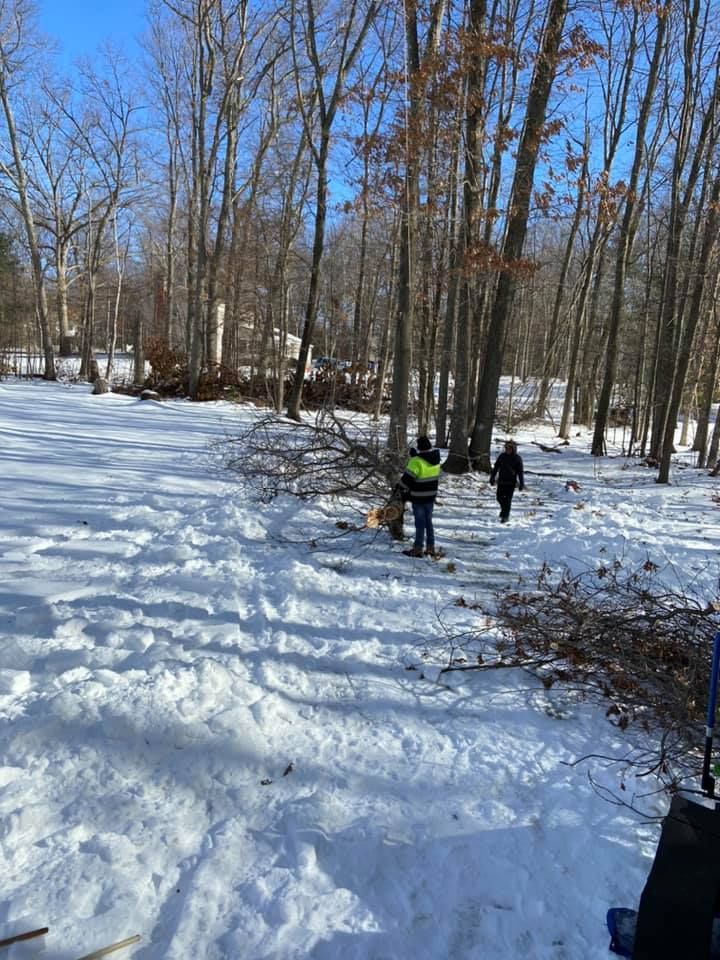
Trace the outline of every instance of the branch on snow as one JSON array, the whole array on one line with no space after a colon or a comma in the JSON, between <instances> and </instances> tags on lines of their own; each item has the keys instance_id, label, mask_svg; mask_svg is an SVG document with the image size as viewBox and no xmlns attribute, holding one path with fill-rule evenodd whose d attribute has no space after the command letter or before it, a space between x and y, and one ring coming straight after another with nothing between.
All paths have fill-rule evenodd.
<instances>
[{"instance_id":1,"label":"branch on snow","mask_svg":"<svg viewBox=\"0 0 720 960\"><path fill-rule=\"evenodd\" d=\"M473 604L483 617L479 626L439 638L433 656L441 652L445 663L442 672L512 668L530 669L547 691L553 690L555 699L592 700L604 705L607 719L620 729L638 724L656 746L636 764L669 784L699 772L713 637L718 628L716 606L684 589L673 591L662 584L657 566L649 561L637 567L627 567L619 559L577 573L564 566L555 571L545 564L531 588L497 594L494 605ZM470 606L461 597L456 606Z\"/></svg>"},{"instance_id":2,"label":"branch on snow","mask_svg":"<svg viewBox=\"0 0 720 960\"><path fill-rule=\"evenodd\" d=\"M287 494L304 499L326 496L352 495L375 502L387 500L389 490L400 475L402 464L388 452L381 437L370 429L357 428L331 411L321 411L314 421L296 422L275 414L261 417L239 435L221 442L219 446L224 468L239 474L255 488L261 501L269 502L279 495Z\"/></svg>"}]
</instances>

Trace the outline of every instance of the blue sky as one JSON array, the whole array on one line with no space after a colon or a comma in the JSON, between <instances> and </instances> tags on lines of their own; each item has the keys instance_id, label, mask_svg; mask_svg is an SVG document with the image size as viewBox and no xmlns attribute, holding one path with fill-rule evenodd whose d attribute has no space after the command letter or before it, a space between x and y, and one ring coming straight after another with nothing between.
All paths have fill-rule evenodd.
<instances>
[{"instance_id":1,"label":"blue sky","mask_svg":"<svg viewBox=\"0 0 720 960\"><path fill-rule=\"evenodd\" d=\"M144 29L145 0L68 0L38 0L39 21L42 31L58 40L67 59L72 60L80 56L93 54L100 43L109 38L132 55L135 39Z\"/></svg>"}]
</instances>

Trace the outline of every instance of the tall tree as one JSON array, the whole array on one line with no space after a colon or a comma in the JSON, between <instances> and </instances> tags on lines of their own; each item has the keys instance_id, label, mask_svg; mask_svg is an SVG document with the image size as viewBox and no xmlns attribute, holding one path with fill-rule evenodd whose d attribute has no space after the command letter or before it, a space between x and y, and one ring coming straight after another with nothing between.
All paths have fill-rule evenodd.
<instances>
[{"instance_id":1,"label":"tall tree","mask_svg":"<svg viewBox=\"0 0 720 960\"><path fill-rule=\"evenodd\" d=\"M302 334L294 377L288 400L287 415L298 421L306 367L318 310L322 261L324 253L328 197L328 163L332 130L338 110L347 88L348 76L363 47L364 41L378 10L378 0L370 0L363 11L359 0L344 3L341 10L317 10L315 0L291 0L291 38L298 89L298 103L315 165L316 183L312 253L309 281ZM303 56L309 64L311 76L309 93L303 89ZM334 14L340 17L339 23L318 18ZM315 115L307 106L316 106Z\"/></svg>"},{"instance_id":2,"label":"tall tree","mask_svg":"<svg viewBox=\"0 0 720 960\"><path fill-rule=\"evenodd\" d=\"M134 119L137 108L133 92L126 83L127 63L112 51L107 50L101 73L88 65L81 72L83 98L79 106L67 101L58 101L85 156L85 212L83 228L84 240L83 248L85 297L81 365L81 376L92 376L98 276L105 263L113 258L114 243L108 233L121 208L132 201L130 192L135 184L137 168Z\"/></svg>"},{"instance_id":3,"label":"tall tree","mask_svg":"<svg viewBox=\"0 0 720 960\"><path fill-rule=\"evenodd\" d=\"M428 24L425 36L422 40L418 0L408 0L404 4L405 67L405 114L401 132L404 172L399 205L400 213L397 290L395 313L391 408L388 432L388 450L401 455L407 447L410 377L412 362L412 339L415 315L416 243L416 230L420 192L420 167L422 151L422 119L426 81L425 70L429 61L437 53L446 0L432 0L422 18Z\"/></svg>"},{"instance_id":4,"label":"tall tree","mask_svg":"<svg viewBox=\"0 0 720 960\"><path fill-rule=\"evenodd\" d=\"M25 155L17 125L14 99L42 45L32 22L33 7L29 0L0 0L0 103L10 150L10 159L1 168L11 185L23 222L32 271L36 313L41 334L44 357L44 379L56 380L55 353L50 322L43 262L31 201Z\"/></svg>"},{"instance_id":5,"label":"tall tree","mask_svg":"<svg viewBox=\"0 0 720 960\"><path fill-rule=\"evenodd\" d=\"M659 80L662 60L666 44L667 26L670 14L671 0L666 0L664 7L654 12L655 26L655 42L652 56L647 73L643 80L643 94L640 107L632 166L624 202L624 208L617 241L613 291L606 344L603 382L598 402L591 452L598 457L604 453L604 437L617 368L618 341L625 307L625 292L627 271L640 213L641 192L639 187L642 164L647 151L646 144L648 126ZM637 49L635 38L640 11L634 9L628 60L634 64ZM623 106L622 120L624 125L625 110Z\"/></svg>"},{"instance_id":6,"label":"tall tree","mask_svg":"<svg viewBox=\"0 0 720 960\"><path fill-rule=\"evenodd\" d=\"M470 458L485 470L490 470L490 449L506 333L517 283L517 269L522 256L527 227L535 171L545 123L548 103L558 64L562 36L568 9L568 0L550 0L537 58L530 86L524 123L518 146L514 175L508 205L509 212L506 232L501 252L502 262L489 323L485 360L478 390L477 409L470 445Z\"/></svg>"},{"instance_id":7,"label":"tall tree","mask_svg":"<svg viewBox=\"0 0 720 960\"><path fill-rule=\"evenodd\" d=\"M711 316L708 320L707 329L709 333L709 342L706 346L705 357L705 372L700 387L698 423L692 449L698 453L697 467L704 467L707 462L707 451L709 429L714 395L717 381L720 370L720 312L718 308L718 282L720 275L716 271L715 287L712 298L712 311Z\"/></svg>"},{"instance_id":8,"label":"tall tree","mask_svg":"<svg viewBox=\"0 0 720 960\"><path fill-rule=\"evenodd\" d=\"M161 0L156 0L150 8L150 32L145 45L150 61L150 82L157 93L161 127L166 149L159 162L163 165L163 184L167 192L162 261L162 333L169 347L185 345L185 337L177 330L175 321L178 310L176 287L179 239L176 234L178 226L182 171L188 169L183 119L184 67L184 51L181 31L177 24L164 15Z\"/></svg>"},{"instance_id":9,"label":"tall tree","mask_svg":"<svg viewBox=\"0 0 720 960\"><path fill-rule=\"evenodd\" d=\"M565 245L550 324L543 350L542 369L535 405L535 415L539 418L544 418L552 378L559 368L559 344L564 327L561 320L563 304L567 307L567 286L578 233L580 229L587 194L589 174L590 134L587 124L580 159L568 152L567 164L570 171L575 171L579 162L580 170L577 180L577 190L575 208Z\"/></svg>"},{"instance_id":10,"label":"tall tree","mask_svg":"<svg viewBox=\"0 0 720 960\"><path fill-rule=\"evenodd\" d=\"M154 30L156 41L162 43L162 23L167 23L182 50L182 63L170 63L167 71L168 83L164 102L168 115L168 130L176 130L181 117L189 150L170 155L182 164L187 196L187 275L188 297L186 331L189 360L189 394L197 398L204 361L211 359L214 365L219 361L224 307L219 295L220 272L227 250L234 194L241 116L248 103L246 92L248 53L256 36L268 32L274 18L265 16L261 22L250 24L250 0L161 0L153 14L159 20ZM258 48L256 70L264 66L262 51ZM183 89L177 90L177 76L183 77Z\"/></svg>"},{"instance_id":11,"label":"tall tree","mask_svg":"<svg viewBox=\"0 0 720 960\"><path fill-rule=\"evenodd\" d=\"M706 48L707 12L702 10L699 0L684 0L682 58L683 85L677 125L672 128L677 131L672 165L669 219L665 254L662 297L658 317L658 336L650 456L660 462L666 454L664 447L667 438L674 436L674 422L671 429L667 422L671 417L671 402L681 324L681 317L678 291L681 278L682 250L690 210L705 160L705 150L714 148L718 137L717 118L720 101L720 56L713 54L715 61L712 73L712 89L703 108L701 93L707 70L702 58Z\"/></svg>"},{"instance_id":12,"label":"tall tree","mask_svg":"<svg viewBox=\"0 0 720 960\"><path fill-rule=\"evenodd\" d=\"M471 340L473 309L475 302L471 266L479 240L479 218L482 182L482 152L485 115L484 90L487 67L485 23L487 5L485 0L470 0L466 44L467 68L465 99L464 147L464 172L462 180L462 212L459 259L461 267L461 274L458 285L458 308L454 373L453 404L450 427L450 451L443 468L449 473L462 473L468 469L467 433L471 370Z\"/></svg>"},{"instance_id":13,"label":"tall tree","mask_svg":"<svg viewBox=\"0 0 720 960\"><path fill-rule=\"evenodd\" d=\"M35 172L30 171L33 195L36 199L36 223L49 241L55 273L55 299L59 337L59 356L70 357L74 346L74 339L70 334L70 325L68 300L72 273L70 261L72 246L77 235L85 226L83 203L85 195L87 172L87 158L82 141L67 118L71 113L72 89L67 85L60 84L55 79L42 82L43 103L30 105L24 112L23 125L35 159Z\"/></svg>"},{"instance_id":14,"label":"tall tree","mask_svg":"<svg viewBox=\"0 0 720 960\"><path fill-rule=\"evenodd\" d=\"M708 282L709 268L715 259L714 255L720 235L720 171L714 175L706 216L701 247L695 267L691 293L678 341L675 357L672 386L665 418L665 431L662 441L662 455L660 461L657 482L666 484L669 480L670 466L674 434L689 365L694 338L704 301L711 299L708 295ZM711 178L711 166L715 163L713 149L706 165L706 178Z\"/></svg>"}]
</instances>

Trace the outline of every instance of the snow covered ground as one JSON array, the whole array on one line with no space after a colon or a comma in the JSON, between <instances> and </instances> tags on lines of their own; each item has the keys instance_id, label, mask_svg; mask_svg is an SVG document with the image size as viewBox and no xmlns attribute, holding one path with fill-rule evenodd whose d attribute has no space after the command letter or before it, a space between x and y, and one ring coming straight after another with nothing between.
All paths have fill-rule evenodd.
<instances>
[{"instance_id":1,"label":"snow covered ground","mask_svg":"<svg viewBox=\"0 0 720 960\"><path fill-rule=\"evenodd\" d=\"M304 503L284 498L260 506L240 477L220 472L207 444L239 430L254 414L253 407L144 401L117 395L91 396L89 386L7 381L0 383L0 752L0 936L48 925L47 938L13 946L4 956L69 960L137 933L141 942L116 955L142 960L466 960L606 960L605 910L611 905L636 906L655 850L659 828L598 796L587 774L617 794L626 770L594 760L571 765L586 754L623 755L637 733L618 730L592 705L556 709L554 695L521 670L449 674L436 683L421 651L447 628L470 628L474 611L455 605L533 576L543 563L592 564L601 557L650 558L674 584L688 583L715 599L720 532L717 484L682 453L670 487L657 486L651 471L621 457L593 460L584 431L560 454L544 454L532 441L551 441L550 427L521 431L517 436L528 473L526 491L515 498L510 525L499 526L493 492L479 477L445 478L436 510L437 539L448 555L441 562L406 558L384 533L352 532L337 538L336 520L357 521L332 502ZM643 800L645 810L663 813L663 798ZM566 478L578 481L580 493L565 490Z\"/></svg>"}]
</instances>

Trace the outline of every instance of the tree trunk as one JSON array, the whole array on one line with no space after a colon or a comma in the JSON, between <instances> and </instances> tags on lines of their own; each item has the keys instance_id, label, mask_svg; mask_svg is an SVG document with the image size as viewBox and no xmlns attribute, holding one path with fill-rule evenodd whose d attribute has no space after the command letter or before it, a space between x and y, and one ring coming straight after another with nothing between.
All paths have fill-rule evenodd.
<instances>
[{"instance_id":1,"label":"tree trunk","mask_svg":"<svg viewBox=\"0 0 720 960\"><path fill-rule=\"evenodd\" d=\"M535 416L541 420L545 415L545 409L550 388L550 381L557 373L558 361L557 357L561 328L560 318L562 306L565 298L566 286L576 240L579 231L585 200L588 178L589 146L589 128L586 124L581 175L578 179L578 190L574 214L567 240L555 297L553 311L544 352L542 372L535 407Z\"/></svg>"},{"instance_id":2,"label":"tree trunk","mask_svg":"<svg viewBox=\"0 0 720 960\"><path fill-rule=\"evenodd\" d=\"M651 438L650 457L660 462L666 455L662 445L668 436L674 435L674 425L668 424L673 390L673 377L679 328L677 293L682 244L688 215L701 169L708 138L716 123L716 113L720 89L720 72L717 66L712 96L702 119L688 170L686 165L690 150L691 137L697 126L694 66L697 54L695 49L700 13L696 6L687 19L684 52L684 92L677 144L673 161L668 233L664 264L664 280L658 320L658 344L653 404L654 413Z\"/></svg>"},{"instance_id":3,"label":"tree trunk","mask_svg":"<svg viewBox=\"0 0 720 960\"><path fill-rule=\"evenodd\" d=\"M71 357L73 350L73 339L69 333L68 299L67 264L67 250L64 244L58 243L56 247L56 306L59 328L59 357Z\"/></svg>"},{"instance_id":4,"label":"tree trunk","mask_svg":"<svg viewBox=\"0 0 720 960\"><path fill-rule=\"evenodd\" d=\"M395 313L395 302L398 279L398 272L396 266L399 244L397 237L401 226L396 223L393 228L392 235L393 239L392 244L390 261L390 277L391 287L388 300L387 312L383 319L380 352L376 374L374 393L372 401L373 413L373 418L375 422L379 421L383 406L385 384L392 346L391 342L392 324Z\"/></svg>"},{"instance_id":5,"label":"tree trunk","mask_svg":"<svg viewBox=\"0 0 720 960\"><path fill-rule=\"evenodd\" d=\"M569 356L567 363L567 380L558 434L561 439L568 439L574 419L575 407L575 396L579 375L579 368L581 348L588 334L590 291L597 262L607 238L603 233L601 226L597 222L591 241L590 246L581 276L580 290L575 303L575 321L571 331Z\"/></svg>"},{"instance_id":6,"label":"tree trunk","mask_svg":"<svg viewBox=\"0 0 720 960\"><path fill-rule=\"evenodd\" d=\"M341 51L330 96L326 97L324 89L329 71L327 65L320 62L318 50L319 31L316 33L315 12L313 0L306 0L307 22L304 29L308 52L314 75L314 92L320 111L319 146L316 146L305 104L300 101L306 135L312 150L317 172L316 206L310 279L301 341L294 377L287 404L287 416L292 419L300 421L300 406L309 352L319 304L321 267L324 251L328 193L328 173L327 168L331 131L341 99L345 95L347 76L359 56L367 33L377 14L377 0L370 1L353 41L351 35L358 6L356 0L348 0L345 20L341 36L337 38ZM292 6L292 18L296 13L296 7ZM295 50L293 36L293 55Z\"/></svg>"},{"instance_id":7,"label":"tree trunk","mask_svg":"<svg viewBox=\"0 0 720 960\"><path fill-rule=\"evenodd\" d=\"M177 209L177 168L175 154L177 148L174 138L169 137L168 188L169 192L168 205L168 219L166 231L164 284L164 336L168 346L171 350L176 344L174 332L176 258L175 253L176 240L174 235Z\"/></svg>"},{"instance_id":8,"label":"tree trunk","mask_svg":"<svg viewBox=\"0 0 720 960\"><path fill-rule=\"evenodd\" d=\"M35 225L35 221L30 204L27 176L16 128L14 113L9 99L5 75L5 64L0 65L0 97L5 115L14 167L14 179L19 198L22 217L31 261L36 313L41 335L44 358L44 380L56 380L55 355L50 325L46 291L42 261Z\"/></svg>"},{"instance_id":9,"label":"tree trunk","mask_svg":"<svg viewBox=\"0 0 720 960\"><path fill-rule=\"evenodd\" d=\"M287 417L300 422L300 405L306 369L319 303L321 267L324 252L328 189L327 163L330 135L330 130L327 126L320 134L321 140L317 163L317 179L314 233L309 286L305 309L304 323L296 368L287 403Z\"/></svg>"},{"instance_id":10,"label":"tree trunk","mask_svg":"<svg viewBox=\"0 0 720 960\"><path fill-rule=\"evenodd\" d=\"M618 239L615 266L613 295L608 326L603 380L595 416L595 425L591 451L593 455L600 456L605 452L605 433L617 368L618 341L624 312L625 284L628 264L637 227L639 203L638 189L641 167L646 149L645 141L648 124L658 82L670 9L670 0L666 0L664 11L658 13L654 51L646 81L635 140L635 150Z\"/></svg>"},{"instance_id":11,"label":"tree trunk","mask_svg":"<svg viewBox=\"0 0 720 960\"><path fill-rule=\"evenodd\" d=\"M439 375L438 397L436 419L436 442L439 447L445 447L447 440L447 420L450 372L453 367L453 348L455 341L457 325L457 297L459 290L459 239L457 235L458 211L457 195L458 191L458 164L459 152L456 145L451 173L452 178L449 205L448 289L445 307Z\"/></svg>"},{"instance_id":12,"label":"tree trunk","mask_svg":"<svg viewBox=\"0 0 720 960\"><path fill-rule=\"evenodd\" d=\"M485 58L480 56L481 34L486 16L486 0L471 0L469 15L469 41L471 48L468 52L469 63L465 96L466 113L462 216L458 290L459 296L455 354L453 401L450 423L449 454L442 468L449 473L458 474L466 472L470 466L468 454L468 424L470 420L472 369L471 335L475 301L471 279L471 258L479 239L479 212L481 191L482 133L484 128L483 101L483 89L485 82Z\"/></svg>"},{"instance_id":13,"label":"tree trunk","mask_svg":"<svg viewBox=\"0 0 720 960\"><path fill-rule=\"evenodd\" d=\"M706 454L710 418L715 390L720 364L720 320L717 307L717 284L716 284L713 307L714 331L712 351L710 355L705 379L698 405L699 409L697 432L694 439L693 448L698 454L697 467L704 467L707 461Z\"/></svg>"},{"instance_id":14,"label":"tree trunk","mask_svg":"<svg viewBox=\"0 0 720 960\"><path fill-rule=\"evenodd\" d=\"M714 181L706 221L701 253L695 265L695 277L690 306L686 316L676 354L673 380L665 423L665 430L662 440L662 454L659 465L658 483L668 483L675 427L680 406L695 333L706 288L707 271L717 244L720 228L720 215L717 210L720 200L720 174L717 174ZM706 174L710 176L710 163Z\"/></svg>"},{"instance_id":15,"label":"tree trunk","mask_svg":"<svg viewBox=\"0 0 720 960\"><path fill-rule=\"evenodd\" d=\"M144 320L142 310L138 307L136 313L134 328L133 347L133 381L136 386L142 386L145 381L144 327Z\"/></svg>"}]
</instances>

